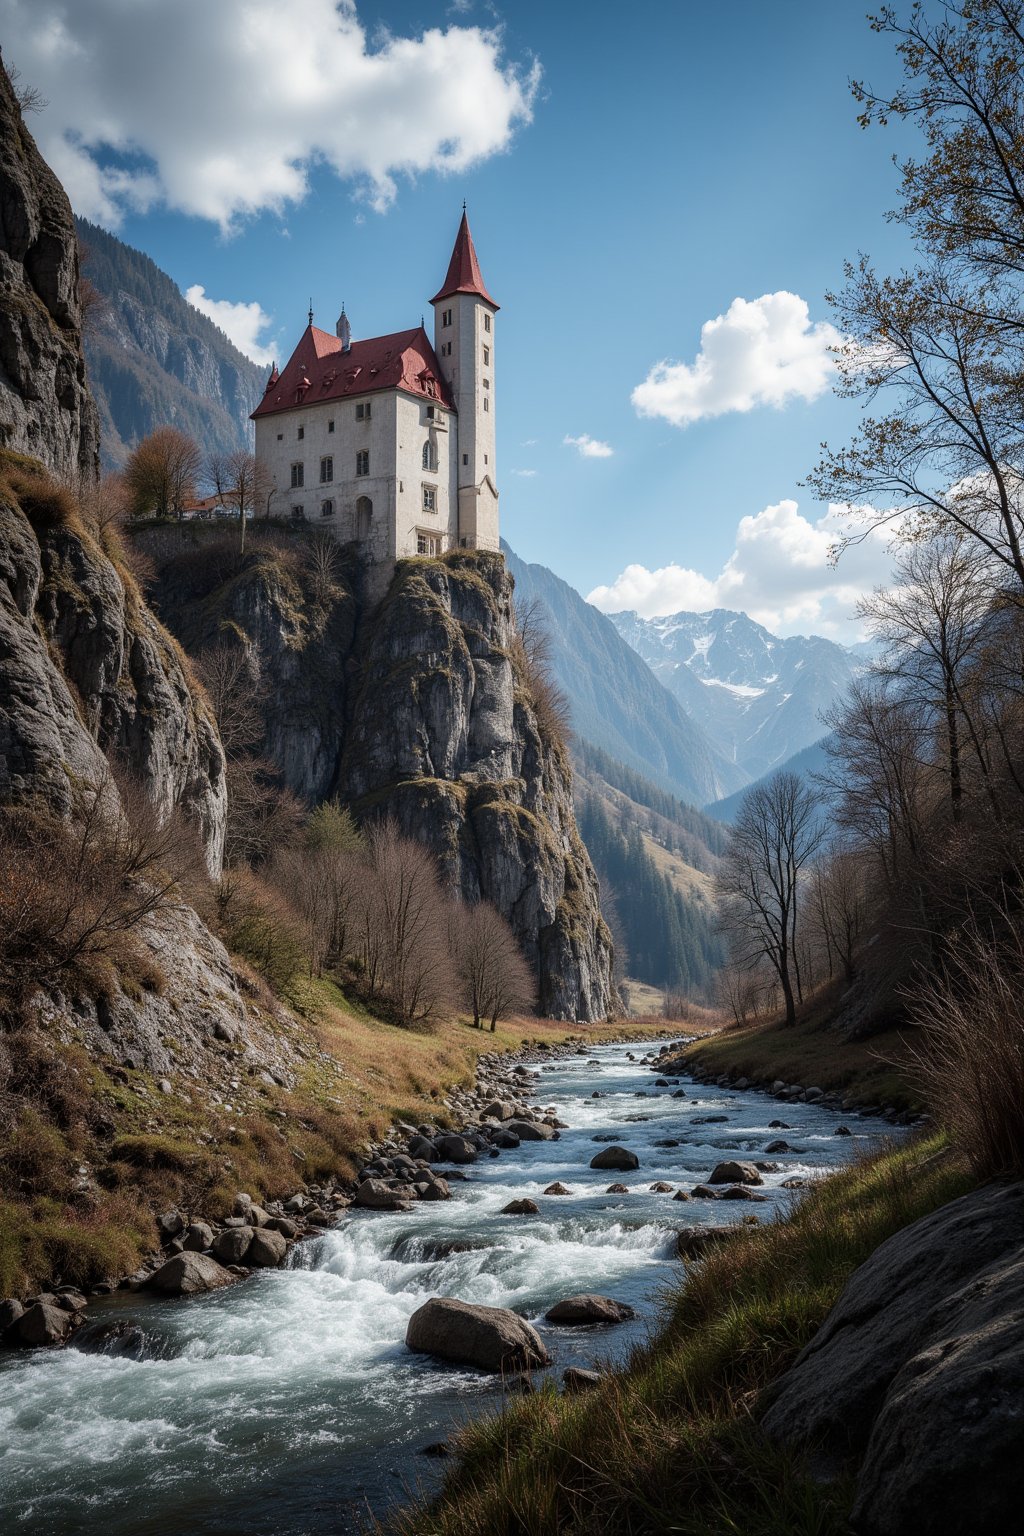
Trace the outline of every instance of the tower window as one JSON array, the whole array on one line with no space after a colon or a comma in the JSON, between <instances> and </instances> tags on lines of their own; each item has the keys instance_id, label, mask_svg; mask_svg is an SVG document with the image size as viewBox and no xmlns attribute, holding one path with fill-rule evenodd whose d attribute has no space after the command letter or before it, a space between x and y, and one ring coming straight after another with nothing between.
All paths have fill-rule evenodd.
<instances>
[{"instance_id":1,"label":"tower window","mask_svg":"<svg viewBox=\"0 0 1024 1536\"><path fill-rule=\"evenodd\" d=\"M320 483L325 484L333 481L333 456L326 456L321 458L320 463Z\"/></svg>"},{"instance_id":2,"label":"tower window","mask_svg":"<svg viewBox=\"0 0 1024 1536\"><path fill-rule=\"evenodd\" d=\"M279 442L283 441L283 433L278 433L277 436L277 441Z\"/></svg>"},{"instance_id":3,"label":"tower window","mask_svg":"<svg viewBox=\"0 0 1024 1536\"><path fill-rule=\"evenodd\" d=\"M370 419L372 414L371 410L372 402L368 401L356 403L355 414L357 420L363 420Z\"/></svg>"},{"instance_id":4,"label":"tower window","mask_svg":"<svg viewBox=\"0 0 1024 1536\"><path fill-rule=\"evenodd\" d=\"M484 365L490 365L490 346L484 345L482 350L483 352L483 361Z\"/></svg>"},{"instance_id":5,"label":"tower window","mask_svg":"<svg viewBox=\"0 0 1024 1536\"><path fill-rule=\"evenodd\" d=\"M290 484L291 488L300 488L304 486L304 466L302 462L296 462L291 464L290 473Z\"/></svg>"},{"instance_id":6,"label":"tower window","mask_svg":"<svg viewBox=\"0 0 1024 1536\"><path fill-rule=\"evenodd\" d=\"M464 466L468 466L469 462L469 456L467 452L462 455L462 461Z\"/></svg>"},{"instance_id":7,"label":"tower window","mask_svg":"<svg viewBox=\"0 0 1024 1536\"><path fill-rule=\"evenodd\" d=\"M357 451L356 458L356 476L368 476L370 471L369 466L370 455L368 450Z\"/></svg>"},{"instance_id":8,"label":"tower window","mask_svg":"<svg viewBox=\"0 0 1024 1536\"><path fill-rule=\"evenodd\" d=\"M446 328L451 326L453 313L451 309L448 309L442 312L442 327Z\"/></svg>"},{"instance_id":9,"label":"tower window","mask_svg":"<svg viewBox=\"0 0 1024 1536\"><path fill-rule=\"evenodd\" d=\"M483 408L485 412L489 412L489 399L486 395L483 400Z\"/></svg>"},{"instance_id":10,"label":"tower window","mask_svg":"<svg viewBox=\"0 0 1024 1536\"><path fill-rule=\"evenodd\" d=\"M482 382L484 389L489 390L490 386L490 381L488 378L484 378Z\"/></svg>"},{"instance_id":11,"label":"tower window","mask_svg":"<svg viewBox=\"0 0 1024 1536\"><path fill-rule=\"evenodd\" d=\"M333 419L328 421L327 427L328 433L334 433L335 429L335 423Z\"/></svg>"},{"instance_id":12,"label":"tower window","mask_svg":"<svg viewBox=\"0 0 1024 1536\"><path fill-rule=\"evenodd\" d=\"M304 439L304 426L300 426L297 430L297 439L301 441Z\"/></svg>"},{"instance_id":13,"label":"tower window","mask_svg":"<svg viewBox=\"0 0 1024 1536\"><path fill-rule=\"evenodd\" d=\"M438 461L436 445L429 440L424 442L422 453L422 466L423 470L431 472L436 472L438 467Z\"/></svg>"},{"instance_id":14,"label":"tower window","mask_svg":"<svg viewBox=\"0 0 1024 1536\"><path fill-rule=\"evenodd\" d=\"M422 503L424 511L434 513L437 509L437 494L436 487L429 485L422 486Z\"/></svg>"},{"instance_id":15,"label":"tower window","mask_svg":"<svg viewBox=\"0 0 1024 1536\"><path fill-rule=\"evenodd\" d=\"M491 333L491 317L489 313L485 313L483 323L485 333Z\"/></svg>"},{"instance_id":16,"label":"tower window","mask_svg":"<svg viewBox=\"0 0 1024 1536\"><path fill-rule=\"evenodd\" d=\"M334 513L334 502L330 498L321 502L321 517L331 517Z\"/></svg>"},{"instance_id":17,"label":"tower window","mask_svg":"<svg viewBox=\"0 0 1024 1536\"><path fill-rule=\"evenodd\" d=\"M417 553L422 556L433 557L439 556L441 552L441 540L440 535L424 530L417 530Z\"/></svg>"}]
</instances>

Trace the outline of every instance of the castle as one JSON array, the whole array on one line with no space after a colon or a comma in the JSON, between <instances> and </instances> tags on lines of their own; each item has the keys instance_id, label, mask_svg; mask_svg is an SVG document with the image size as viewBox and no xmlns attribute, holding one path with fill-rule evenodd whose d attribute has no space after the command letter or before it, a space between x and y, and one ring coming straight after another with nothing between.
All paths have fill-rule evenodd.
<instances>
[{"instance_id":1,"label":"castle","mask_svg":"<svg viewBox=\"0 0 1024 1536\"><path fill-rule=\"evenodd\" d=\"M313 520L342 542L355 541L367 561L382 565L412 555L436 556L451 548L499 549L498 494L496 486L494 357L496 304L486 291L464 210L444 284L433 299L434 345L422 326L367 340L353 340L344 309L333 336L309 323L285 368L271 371L263 399L254 412L256 456L272 481L269 512Z\"/></svg>"}]
</instances>

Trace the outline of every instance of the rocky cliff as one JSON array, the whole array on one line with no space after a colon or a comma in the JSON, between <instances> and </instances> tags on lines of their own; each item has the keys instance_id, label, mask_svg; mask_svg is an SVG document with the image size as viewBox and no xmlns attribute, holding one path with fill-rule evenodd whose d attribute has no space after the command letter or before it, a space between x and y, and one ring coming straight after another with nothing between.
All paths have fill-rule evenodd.
<instances>
[{"instance_id":1,"label":"rocky cliff","mask_svg":"<svg viewBox=\"0 0 1024 1536\"><path fill-rule=\"evenodd\" d=\"M94 477L98 469L98 420L86 383L81 338L78 255L70 204L59 182L40 155L24 123L7 73L0 65L0 446L35 457L63 477Z\"/></svg>"},{"instance_id":2,"label":"rocky cliff","mask_svg":"<svg viewBox=\"0 0 1024 1536\"><path fill-rule=\"evenodd\" d=\"M199 832L211 873L219 873L223 854L226 808L224 760L215 723L190 678L181 651L140 599L132 579L118 566L78 516L69 500L38 471L9 460L0 463L0 744L0 802L43 798L59 814L69 814L76 783L98 783L115 771L130 775L165 818L178 808Z\"/></svg>"},{"instance_id":3,"label":"rocky cliff","mask_svg":"<svg viewBox=\"0 0 1024 1536\"><path fill-rule=\"evenodd\" d=\"M383 603L368 602L359 569L328 545L333 569L323 572L318 539L281 532L256 535L244 556L234 540L198 529L146 539L161 568L152 592L160 613L192 655L224 641L246 646L265 724L261 752L276 764L287 786L309 803L337 794L362 818L391 813L407 834L431 847L449 884L470 901L486 898L507 918L538 975L540 1008L551 1017L590 1020L606 1016L611 1006L611 941L601 917L596 877L576 827L569 760L557 736L541 728L526 665L516 642L512 580L502 556L464 553L400 564ZM179 551L169 557L158 546L174 538Z\"/></svg>"},{"instance_id":4,"label":"rocky cliff","mask_svg":"<svg viewBox=\"0 0 1024 1536\"><path fill-rule=\"evenodd\" d=\"M442 560L402 562L360 654L339 778L340 793L358 809L391 812L406 832L431 846L447 878L468 900L489 899L507 919L538 972L541 1010L552 1017L590 1020L607 1015L611 1005L611 941L601 917L596 876L577 829L572 802L572 776L564 745L541 725L524 661L517 655L512 582L502 555L455 553Z\"/></svg>"}]
</instances>

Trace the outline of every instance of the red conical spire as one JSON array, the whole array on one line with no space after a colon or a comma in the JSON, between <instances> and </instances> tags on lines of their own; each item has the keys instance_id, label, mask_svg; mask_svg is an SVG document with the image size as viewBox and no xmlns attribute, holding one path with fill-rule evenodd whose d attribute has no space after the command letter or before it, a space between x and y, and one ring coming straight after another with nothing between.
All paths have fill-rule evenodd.
<instances>
[{"instance_id":1,"label":"red conical spire","mask_svg":"<svg viewBox=\"0 0 1024 1536\"><path fill-rule=\"evenodd\" d=\"M484 285L464 206L462 218L444 284L440 290L430 302L434 303L457 294L472 294L481 297L497 311L499 307L489 294Z\"/></svg>"}]
</instances>

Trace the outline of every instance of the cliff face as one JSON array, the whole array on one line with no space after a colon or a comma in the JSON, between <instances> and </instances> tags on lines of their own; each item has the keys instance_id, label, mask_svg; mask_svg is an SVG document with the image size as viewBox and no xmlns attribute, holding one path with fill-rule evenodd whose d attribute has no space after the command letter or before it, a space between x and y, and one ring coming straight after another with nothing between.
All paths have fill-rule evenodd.
<instances>
[{"instance_id":1,"label":"cliff face","mask_svg":"<svg viewBox=\"0 0 1024 1536\"><path fill-rule=\"evenodd\" d=\"M78 254L70 205L61 185L39 153L26 128L6 71L0 66L0 315L0 446L34 456L62 477L95 477L98 469L98 418L87 388L81 341Z\"/></svg>"},{"instance_id":2,"label":"cliff face","mask_svg":"<svg viewBox=\"0 0 1024 1536\"><path fill-rule=\"evenodd\" d=\"M600 914L597 880L577 829L573 811L571 770L562 744L543 736L522 668L515 658L512 580L500 555L469 554L401 564L360 653L339 777L339 792L361 812L391 812L405 831L431 847L448 879L468 900L489 899L508 920L539 977L541 1010L552 1017L591 1020L606 1015L611 1007L611 941Z\"/></svg>"},{"instance_id":3,"label":"cliff face","mask_svg":"<svg viewBox=\"0 0 1024 1536\"><path fill-rule=\"evenodd\" d=\"M217 874L222 863L226 814L224 760L216 727L190 683L182 654L99 543L74 515L55 515L46 492L34 489L34 476L18 470L15 487L0 483L0 802L41 796L60 814L70 813L75 781L100 782L114 765L134 778L165 817L178 807L200 834L210 871Z\"/></svg>"},{"instance_id":4,"label":"cliff face","mask_svg":"<svg viewBox=\"0 0 1024 1536\"><path fill-rule=\"evenodd\" d=\"M465 554L402 563L376 611L363 601L360 573L336 552L329 580L318 569L316 540L255 537L243 557L231 536L214 540L183 531L178 555L162 559L153 597L163 617L193 656L223 641L244 645L259 693L264 732L259 752L274 762L287 786L310 803L337 794L362 817L391 813L405 833L431 848L447 881L469 901L488 899L508 919L537 974L541 1010L554 1018L588 1020L604 1017L612 1005L610 936L601 918L597 880L575 824L570 763L562 745L542 734L522 662L516 659L512 580L501 555Z\"/></svg>"}]
</instances>

